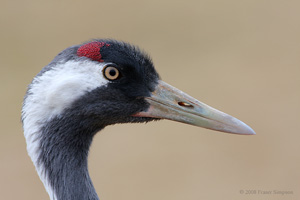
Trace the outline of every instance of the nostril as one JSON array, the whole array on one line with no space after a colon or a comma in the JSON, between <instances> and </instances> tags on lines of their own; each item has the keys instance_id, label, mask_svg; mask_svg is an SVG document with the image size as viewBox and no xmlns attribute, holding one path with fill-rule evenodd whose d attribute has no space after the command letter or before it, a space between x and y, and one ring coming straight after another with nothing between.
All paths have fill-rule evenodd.
<instances>
[{"instance_id":1,"label":"nostril","mask_svg":"<svg viewBox=\"0 0 300 200\"><path fill-rule=\"evenodd\" d=\"M178 102L178 105L185 107L193 108L194 106L185 102Z\"/></svg>"}]
</instances>

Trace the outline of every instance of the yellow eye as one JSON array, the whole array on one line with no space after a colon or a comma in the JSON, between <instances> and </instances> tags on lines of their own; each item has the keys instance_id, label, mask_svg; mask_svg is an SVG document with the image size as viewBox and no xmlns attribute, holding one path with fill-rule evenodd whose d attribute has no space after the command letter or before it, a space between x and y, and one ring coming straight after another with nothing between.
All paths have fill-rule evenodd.
<instances>
[{"instance_id":1,"label":"yellow eye","mask_svg":"<svg viewBox=\"0 0 300 200\"><path fill-rule=\"evenodd\" d=\"M103 71L103 75L104 75L106 79L111 80L115 80L119 78L120 76L119 70L116 67L109 65L105 67Z\"/></svg>"}]
</instances>

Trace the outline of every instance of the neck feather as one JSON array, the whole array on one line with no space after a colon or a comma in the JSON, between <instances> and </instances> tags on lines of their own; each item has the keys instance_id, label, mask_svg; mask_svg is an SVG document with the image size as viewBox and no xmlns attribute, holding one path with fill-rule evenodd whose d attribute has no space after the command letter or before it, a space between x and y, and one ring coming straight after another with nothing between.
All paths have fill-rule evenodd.
<instances>
[{"instance_id":1,"label":"neck feather","mask_svg":"<svg viewBox=\"0 0 300 200\"><path fill-rule=\"evenodd\" d=\"M95 133L101 129L94 124L89 123L80 117L73 116L66 118L55 118L48 122L47 125L42 127L36 141L38 141L38 146L37 159L33 161L42 180L52 200L95 200L99 199L94 188L88 172L88 163L87 159L90 146Z\"/></svg>"}]
</instances>

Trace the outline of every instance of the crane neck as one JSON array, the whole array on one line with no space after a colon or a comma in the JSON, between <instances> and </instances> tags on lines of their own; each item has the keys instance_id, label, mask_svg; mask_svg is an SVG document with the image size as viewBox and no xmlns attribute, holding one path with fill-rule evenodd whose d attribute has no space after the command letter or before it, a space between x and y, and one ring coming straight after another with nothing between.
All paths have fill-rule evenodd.
<instances>
[{"instance_id":1,"label":"crane neck","mask_svg":"<svg viewBox=\"0 0 300 200\"><path fill-rule=\"evenodd\" d=\"M88 170L88 153L94 134L102 128L79 117L72 117L71 119L65 118L56 118L43 127L40 136L40 144L37 168L40 167L43 174L39 173L40 176L52 200L97 200L99 199L90 178ZM45 180L42 179L44 175Z\"/></svg>"}]
</instances>

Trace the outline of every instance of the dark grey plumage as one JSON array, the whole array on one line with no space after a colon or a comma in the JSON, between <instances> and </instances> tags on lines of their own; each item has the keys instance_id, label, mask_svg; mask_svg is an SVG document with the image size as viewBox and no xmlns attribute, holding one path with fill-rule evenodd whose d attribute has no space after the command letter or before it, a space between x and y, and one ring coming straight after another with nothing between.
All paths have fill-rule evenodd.
<instances>
[{"instance_id":1,"label":"dark grey plumage","mask_svg":"<svg viewBox=\"0 0 300 200\"><path fill-rule=\"evenodd\" d=\"M94 135L106 126L112 124L134 122L145 122L155 120L152 118L140 118L132 117L133 114L147 109L150 105L140 97L150 96L150 94L154 89L159 77L153 66L152 62L148 56L137 48L131 45L113 40L95 40L101 42L109 42L110 48L103 48L101 52L104 62L111 63L118 67L122 74L122 78L105 86L97 88L78 99L67 109L60 115L55 117L49 121L41 128L39 136L40 143L38 165L42 165L45 174L58 200L81 200L86 199L93 200L98 198L88 173L87 164L88 151ZM46 72L51 70L58 64L73 60L71 61L89 60L89 58L83 57L78 57L77 50L82 45L77 45L66 49L57 55L52 62L41 70L37 77L41 76ZM25 97L32 94L29 91Z\"/></svg>"}]
</instances>

